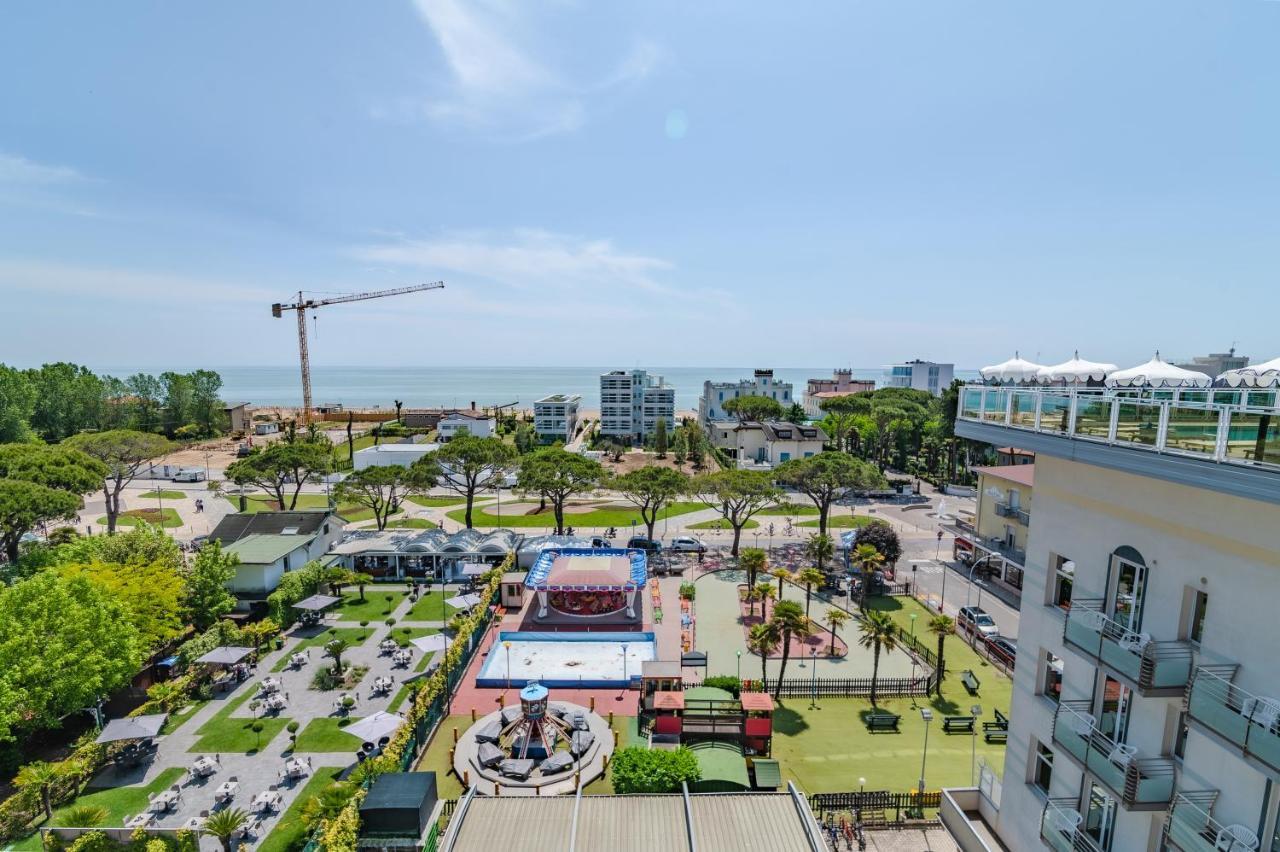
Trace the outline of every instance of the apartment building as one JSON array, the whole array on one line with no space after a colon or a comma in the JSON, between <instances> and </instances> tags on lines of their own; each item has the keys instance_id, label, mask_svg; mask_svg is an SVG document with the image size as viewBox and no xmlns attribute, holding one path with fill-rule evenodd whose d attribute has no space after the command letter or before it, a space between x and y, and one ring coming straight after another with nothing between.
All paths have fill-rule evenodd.
<instances>
[{"instance_id":1,"label":"apartment building","mask_svg":"<svg viewBox=\"0 0 1280 852\"><path fill-rule=\"evenodd\" d=\"M725 412L722 405L729 400L747 396L759 396L775 400L786 410L794 403L793 384L786 382L777 382L772 369L756 369L751 379L744 379L737 382L721 382L705 381L698 408L698 423L705 429L711 429L713 423L736 420L735 416Z\"/></svg>"},{"instance_id":2,"label":"apartment building","mask_svg":"<svg viewBox=\"0 0 1280 852\"><path fill-rule=\"evenodd\" d=\"M972 521L960 519L947 527L953 534L953 557L973 568L976 577L999 585L1020 596L1023 584L1036 464L1015 464L971 469L978 477L976 507Z\"/></svg>"},{"instance_id":3,"label":"apartment building","mask_svg":"<svg viewBox=\"0 0 1280 852\"><path fill-rule=\"evenodd\" d=\"M827 437L824 431L816 426L800 425L785 421L744 422L732 427L735 438L735 457L740 468L757 469L770 469L792 459L808 458L822 452Z\"/></svg>"},{"instance_id":4,"label":"apartment building","mask_svg":"<svg viewBox=\"0 0 1280 852\"><path fill-rule=\"evenodd\" d=\"M816 419L825 416L820 406L824 400L875 390L875 380L854 379L850 369L835 369L831 379L819 378L808 379L803 399L803 406L807 417Z\"/></svg>"},{"instance_id":5,"label":"apartment building","mask_svg":"<svg viewBox=\"0 0 1280 852\"><path fill-rule=\"evenodd\" d=\"M1110 852L1170 849L1192 852L1280 848L1280 697L1280 669L1275 660L1280 628L1275 612L1280 586L1280 436L1276 390L1202 393L1196 402L1080 390L967 388L962 393L957 435L1035 452L1035 510L1030 515L1010 729L996 827L1009 848Z\"/></svg>"},{"instance_id":6,"label":"apartment building","mask_svg":"<svg viewBox=\"0 0 1280 852\"><path fill-rule=\"evenodd\" d=\"M920 360L913 360L903 363L891 365L886 372L885 385L889 387L900 387L927 391L937 397L952 384L954 376L954 364L932 362Z\"/></svg>"},{"instance_id":7,"label":"apartment building","mask_svg":"<svg viewBox=\"0 0 1280 852\"><path fill-rule=\"evenodd\" d=\"M581 395L553 394L535 401L534 406L534 428L540 440L545 443L561 441L567 444L573 437L577 429L579 408L581 401Z\"/></svg>"},{"instance_id":8,"label":"apartment building","mask_svg":"<svg viewBox=\"0 0 1280 852\"><path fill-rule=\"evenodd\" d=\"M655 431L657 420L664 420L669 431L675 426L675 391L658 376L652 376L643 370L609 372L600 376L601 416L600 434L630 441L642 442Z\"/></svg>"}]
</instances>

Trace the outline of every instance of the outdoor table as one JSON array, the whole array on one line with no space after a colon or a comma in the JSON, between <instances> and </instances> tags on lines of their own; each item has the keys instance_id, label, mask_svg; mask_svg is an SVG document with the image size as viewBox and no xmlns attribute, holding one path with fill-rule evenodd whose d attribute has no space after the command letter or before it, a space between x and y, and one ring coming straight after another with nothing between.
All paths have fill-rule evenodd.
<instances>
[{"instance_id":1,"label":"outdoor table","mask_svg":"<svg viewBox=\"0 0 1280 852\"><path fill-rule=\"evenodd\" d=\"M281 688L281 683L279 679L270 677L266 677L262 682L261 686L263 691L268 694L278 692Z\"/></svg>"},{"instance_id":2,"label":"outdoor table","mask_svg":"<svg viewBox=\"0 0 1280 852\"><path fill-rule=\"evenodd\" d=\"M293 667L298 668L305 666L308 661L308 657L304 654L300 652L294 652L290 658L290 662Z\"/></svg>"},{"instance_id":3,"label":"outdoor table","mask_svg":"<svg viewBox=\"0 0 1280 852\"><path fill-rule=\"evenodd\" d=\"M296 778L305 776L308 772L310 767L308 766L307 762L301 759L295 758L286 762L285 771L288 778Z\"/></svg>"},{"instance_id":4,"label":"outdoor table","mask_svg":"<svg viewBox=\"0 0 1280 852\"><path fill-rule=\"evenodd\" d=\"M286 699L281 695L277 693L269 695L265 702L268 709L278 711L285 709L287 705Z\"/></svg>"},{"instance_id":5,"label":"outdoor table","mask_svg":"<svg viewBox=\"0 0 1280 852\"><path fill-rule=\"evenodd\" d=\"M185 822L183 827L188 830L196 831L202 829L206 823L206 818L199 816L193 816Z\"/></svg>"},{"instance_id":6,"label":"outdoor table","mask_svg":"<svg viewBox=\"0 0 1280 852\"><path fill-rule=\"evenodd\" d=\"M125 828L133 829L150 826L154 823L155 819L153 814L144 811L128 819L124 824Z\"/></svg>"},{"instance_id":7,"label":"outdoor table","mask_svg":"<svg viewBox=\"0 0 1280 852\"><path fill-rule=\"evenodd\" d=\"M274 811L279 804L282 797L278 791L265 791L256 795L251 803L250 810L254 812L269 812Z\"/></svg>"},{"instance_id":8,"label":"outdoor table","mask_svg":"<svg viewBox=\"0 0 1280 852\"><path fill-rule=\"evenodd\" d=\"M150 810L154 812L166 812L178 803L179 796L179 792L171 790L167 790L156 795L150 802Z\"/></svg>"},{"instance_id":9,"label":"outdoor table","mask_svg":"<svg viewBox=\"0 0 1280 852\"><path fill-rule=\"evenodd\" d=\"M399 647L398 643L391 639L385 639L379 644L380 650L384 653L394 653Z\"/></svg>"},{"instance_id":10,"label":"outdoor table","mask_svg":"<svg viewBox=\"0 0 1280 852\"><path fill-rule=\"evenodd\" d=\"M377 693L385 693L391 691L394 682L380 676L374 679L373 686L373 690Z\"/></svg>"},{"instance_id":11,"label":"outdoor table","mask_svg":"<svg viewBox=\"0 0 1280 852\"><path fill-rule=\"evenodd\" d=\"M393 654L393 664L400 666L408 666L411 661L411 653L406 649L400 649Z\"/></svg>"},{"instance_id":12,"label":"outdoor table","mask_svg":"<svg viewBox=\"0 0 1280 852\"><path fill-rule=\"evenodd\" d=\"M238 791L238 782L227 781L221 784L215 791L215 801L221 802L231 800Z\"/></svg>"},{"instance_id":13,"label":"outdoor table","mask_svg":"<svg viewBox=\"0 0 1280 852\"><path fill-rule=\"evenodd\" d=\"M215 773L218 767L216 761L206 756L201 756L194 761L191 768L192 775L198 777L205 777Z\"/></svg>"}]
</instances>

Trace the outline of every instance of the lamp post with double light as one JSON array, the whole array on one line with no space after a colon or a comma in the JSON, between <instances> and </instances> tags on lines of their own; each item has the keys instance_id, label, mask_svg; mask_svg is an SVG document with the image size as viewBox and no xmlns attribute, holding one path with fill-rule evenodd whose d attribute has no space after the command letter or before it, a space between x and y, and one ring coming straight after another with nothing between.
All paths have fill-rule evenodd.
<instances>
[{"instance_id":1,"label":"lamp post with double light","mask_svg":"<svg viewBox=\"0 0 1280 852\"><path fill-rule=\"evenodd\" d=\"M931 709L926 707L920 709L920 713L925 725L925 732L924 743L922 751L922 760L920 776L918 784L919 806L922 811L924 798L926 770L927 752L930 724L933 718L933 713Z\"/></svg>"}]
</instances>

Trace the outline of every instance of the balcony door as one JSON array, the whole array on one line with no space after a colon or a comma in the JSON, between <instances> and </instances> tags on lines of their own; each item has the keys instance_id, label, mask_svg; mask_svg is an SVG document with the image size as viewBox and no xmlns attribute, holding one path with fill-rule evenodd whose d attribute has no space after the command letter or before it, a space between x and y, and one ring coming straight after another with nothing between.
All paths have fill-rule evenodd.
<instances>
[{"instance_id":1,"label":"balcony door","mask_svg":"<svg viewBox=\"0 0 1280 852\"><path fill-rule=\"evenodd\" d=\"M1110 676L1106 676L1103 680L1101 707L1097 725L1098 729L1116 743L1126 743L1127 730L1132 708L1133 693L1129 688Z\"/></svg>"},{"instance_id":2,"label":"balcony door","mask_svg":"<svg viewBox=\"0 0 1280 852\"><path fill-rule=\"evenodd\" d=\"M1099 849L1110 852L1116 814L1116 801L1107 794L1103 788L1096 783L1090 782L1088 800L1083 827L1084 833L1094 840Z\"/></svg>"},{"instance_id":3,"label":"balcony door","mask_svg":"<svg viewBox=\"0 0 1280 852\"><path fill-rule=\"evenodd\" d=\"M1132 548L1122 547L1112 555L1110 572L1112 588L1111 601L1111 613L1114 620L1121 626L1133 632L1141 632L1146 592L1149 584L1149 570L1140 554Z\"/></svg>"}]
</instances>

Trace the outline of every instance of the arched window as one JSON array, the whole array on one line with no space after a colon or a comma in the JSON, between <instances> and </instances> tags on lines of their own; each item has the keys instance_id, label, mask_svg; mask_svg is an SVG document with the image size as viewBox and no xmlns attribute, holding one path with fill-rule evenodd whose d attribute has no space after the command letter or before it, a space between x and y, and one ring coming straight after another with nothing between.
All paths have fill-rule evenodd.
<instances>
[{"instance_id":1,"label":"arched window","mask_svg":"<svg viewBox=\"0 0 1280 852\"><path fill-rule=\"evenodd\" d=\"M1129 546L1123 546L1114 550L1111 559L1111 611L1115 621L1134 632L1140 632L1144 610L1145 595L1149 582L1149 570L1142 555L1135 549Z\"/></svg>"}]
</instances>

